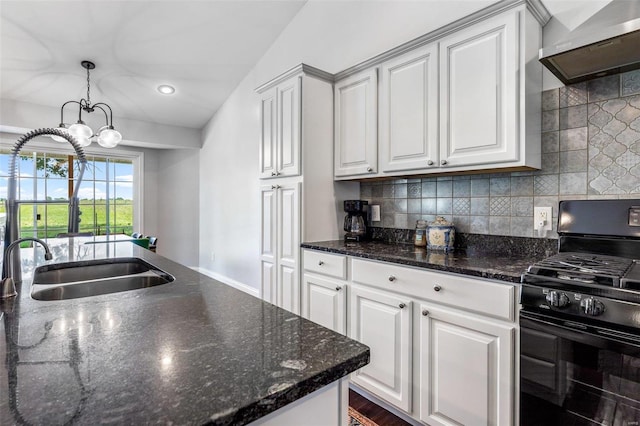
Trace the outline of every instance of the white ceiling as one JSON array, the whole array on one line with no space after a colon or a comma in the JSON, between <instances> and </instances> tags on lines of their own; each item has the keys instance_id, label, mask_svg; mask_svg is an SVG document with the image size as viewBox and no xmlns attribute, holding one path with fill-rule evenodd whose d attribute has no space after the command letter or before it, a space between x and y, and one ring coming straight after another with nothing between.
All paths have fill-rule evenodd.
<instances>
[{"instance_id":1,"label":"white ceiling","mask_svg":"<svg viewBox=\"0 0 640 426\"><path fill-rule=\"evenodd\" d=\"M114 116L201 129L303 6L306 0L274 0L126 1L34 1L28 0L12 1L0 0L0 98L56 107L68 100L78 100L86 95L86 72L79 64L84 59L94 61L97 67L91 74L91 102L107 102L114 109ZM567 17L563 26L569 29L584 19L585 4L598 8L609 0L542 0L552 14ZM171 84L177 88L174 96L162 95L155 90L159 84ZM436 12L439 4L450 0L416 0L431 2ZM73 120L65 115L66 123Z\"/></svg>"},{"instance_id":2,"label":"white ceiling","mask_svg":"<svg viewBox=\"0 0 640 426\"><path fill-rule=\"evenodd\" d=\"M65 101L86 97L86 71L79 65L82 59L92 60L97 66L91 73L91 102L106 102L112 107L116 116L194 128L202 128L304 4L304 0L266 1L2 1L0 7L0 98L58 107ZM173 96L162 95L155 90L159 84L172 84L177 90ZM70 121L65 108L65 121Z\"/></svg>"}]
</instances>

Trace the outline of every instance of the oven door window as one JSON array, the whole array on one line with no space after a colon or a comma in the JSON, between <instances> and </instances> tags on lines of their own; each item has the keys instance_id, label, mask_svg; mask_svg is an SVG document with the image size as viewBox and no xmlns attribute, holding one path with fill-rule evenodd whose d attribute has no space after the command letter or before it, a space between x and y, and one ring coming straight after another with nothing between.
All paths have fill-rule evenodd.
<instances>
[{"instance_id":1,"label":"oven door window","mask_svg":"<svg viewBox=\"0 0 640 426\"><path fill-rule=\"evenodd\" d=\"M521 409L520 422L522 426L533 425L612 425L629 426L640 425L640 336L600 328L586 327L582 324L569 323L522 312L521 317Z\"/></svg>"}]
</instances>

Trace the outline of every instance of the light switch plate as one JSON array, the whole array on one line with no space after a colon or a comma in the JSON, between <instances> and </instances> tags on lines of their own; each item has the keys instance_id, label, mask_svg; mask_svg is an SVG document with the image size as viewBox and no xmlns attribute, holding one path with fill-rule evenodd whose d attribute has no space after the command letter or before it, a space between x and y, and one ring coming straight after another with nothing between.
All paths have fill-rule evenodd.
<instances>
[{"instance_id":1,"label":"light switch plate","mask_svg":"<svg viewBox=\"0 0 640 426\"><path fill-rule=\"evenodd\" d=\"M378 222L381 220L380 211L380 205L372 205L370 206L371 214L371 221L374 222Z\"/></svg>"}]
</instances>

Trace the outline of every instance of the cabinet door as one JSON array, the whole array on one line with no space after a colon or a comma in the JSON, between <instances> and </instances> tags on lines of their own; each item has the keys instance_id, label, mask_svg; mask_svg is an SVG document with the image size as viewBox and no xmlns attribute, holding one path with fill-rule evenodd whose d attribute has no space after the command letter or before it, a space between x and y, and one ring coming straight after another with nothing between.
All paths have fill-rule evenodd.
<instances>
[{"instance_id":1,"label":"cabinet door","mask_svg":"<svg viewBox=\"0 0 640 426\"><path fill-rule=\"evenodd\" d=\"M437 167L438 155L438 56L437 45L434 43L406 54L382 64L381 71L379 122L379 159L382 172L422 169Z\"/></svg>"},{"instance_id":2,"label":"cabinet door","mask_svg":"<svg viewBox=\"0 0 640 426\"><path fill-rule=\"evenodd\" d=\"M278 185L277 192L278 215L277 226L278 241L277 250L277 261L278 269L277 278L278 306L279 306L299 315L299 302L300 298L299 285L299 270L300 234L300 183Z\"/></svg>"},{"instance_id":3,"label":"cabinet door","mask_svg":"<svg viewBox=\"0 0 640 426\"><path fill-rule=\"evenodd\" d=\"M479 164L488 164L514 161L519 158L518 127L519 118L518 77L519 68L518 47L518 12L495 17L459 31L440 42L441 110L440 120L441 142L440 158L442 167L452 167Z\"/></svg>"},{"instance_id":4,"label":"cabinet door","mask_svg":"<svg viewBox=\"0 0 640 426\"><path fill-rule=\"evenodd\" d=\"M342 177L355 175L372 174L377 173L377 70L373 69L350 77L336 83L334 88L335 132L335 160L334 173L336 177Z\"/></svg>"},{"instance_id":5,"label":"cabinet door","mask_svg":"<svg viewBox=\"0 0 640 426\"><path fill-rule=\"evenodd\" d=\"M264 92L261 96L260 112L261 114L261 129L259 153L260 165L260 178L263 178L275 176L276 171L276 89L274 88Z\"/></svg>"},{"instance_id":6,"label":"cabinet door","mask_svg":"<svg viewBox=\"0 0 640 426\"><path fill-rule=\"evenodd\" d=\"M435 425L512 425L514 421L514 345L515 327L494 321L470 317L462 311L443 308L429 304L421 304L419 366L420 364L420 420Z\"/></svg>"},{"instance_id":7,"label":"cabinet door","mask_svg":"<svg viewBox=\"0 0 640 426\"><path fill-rule=\"evenodd\" d=\"M304 274L302 289L302 316L323 326L345 335L346 321L346 308L345 301L346 290L344 282L319 277L312 274Z\"/></svg>"},{"instance_id":8,"label":"cabinet door","mask_svg":"<svg viewBox=\"0 0 640 426\"><path fill-rule=\"evenodd\" d=\"M301 116L300 112L301 102L301 91L302 77L298 76L284 82L277 86L277 165L276 176L295 176L300 175L301 135Z\"/></svg>"},{"instance_id":9,"label":"cabinet door","mask_svg":"<svg viewBox=\"0 0 640 426\"><path fill-rule=\"evenodd\" d=\"M276 284L276 263L277 237L276 228L277 224L276 217L277 213L276 192L275 186L265 185L261 187L261 237L260 242L261 252L261 290L263 299L273 304L277 303L275 282Z\"/></svg>"},{"instance_id":10,"label":"cabinet door","mask_svg":"<svg viewBox=\"0 0 640 426\"><path fill-rule=\"evenodd\" d=\"M410 300L388 293L353 285L350 289L350 337L370 346L371 360L369 364L354 373L353 378L354 382L381 398L405 411L409 412L411 408L411 398L410 394L411 384L411 314L412 306Z\"/></svg>"}]
</instances>

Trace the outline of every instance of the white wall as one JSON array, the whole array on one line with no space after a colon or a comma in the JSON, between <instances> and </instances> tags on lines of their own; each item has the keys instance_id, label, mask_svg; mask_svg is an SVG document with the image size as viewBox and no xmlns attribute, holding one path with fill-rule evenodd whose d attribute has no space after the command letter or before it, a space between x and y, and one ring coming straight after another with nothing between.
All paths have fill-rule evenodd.
<instances>
[{"instance_id":1,"label":"white wall","mask_svg":"<svg viewBox=\"0 0 640 426\"><path fill-rule=\"evenodd\" d=\"M157 205L152 209L147 209L146 216L155 216L157 230L153 233L158 237L158 244L157 253L185 265L194 267L198 266L199 212L199 165L198 158L199 150L156 150L157 160Z\"/></svg>"},{"instance_id":2,"label":"white wall","mask_svg":"<svg viewBox=\"0 0 640 426\"><path fill-rule=\"evenodd\" d=\"M301 62L335 73L431 31L450 21L461 18L492 3L492 1L451 1L446 8L440 8L436 14L429 2L397 1L364 2L356 1L327 2L311 1L307 3L203 130L203 147L200 154L200 267L232 282L239 283L258 289L260 281L259 254L259 236L260 228L258 162L259 116L259 100L253 89Z\"/></svg>"}]
</instances>

